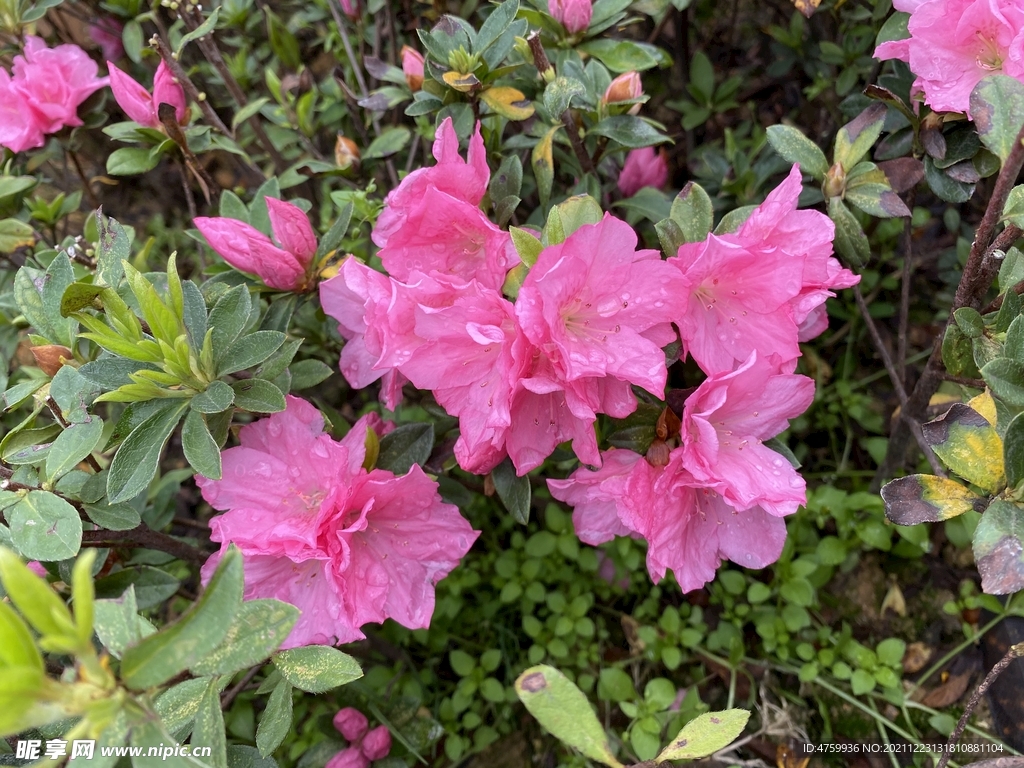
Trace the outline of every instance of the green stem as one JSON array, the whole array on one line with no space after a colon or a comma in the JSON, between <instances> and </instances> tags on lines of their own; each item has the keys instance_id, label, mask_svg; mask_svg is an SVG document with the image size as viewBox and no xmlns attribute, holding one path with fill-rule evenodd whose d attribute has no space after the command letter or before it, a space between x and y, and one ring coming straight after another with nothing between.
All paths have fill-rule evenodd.
<instances>
[{"instance_id":1,"label":"green stem","mask_svg":"<svg viewBox=\"0 0 1024 768\"><path fill-rule=\"evenodd\" d=\"M915 683L913 688L906 693L908 697L912 695L934 674L944 667L949 661L960 654L964 649L973 644L993 628L1009 614L1004 613L997 616L981 628L972 636L968 638L943 656L925 672L923 676Z\"/></svg>"}]
</instances>

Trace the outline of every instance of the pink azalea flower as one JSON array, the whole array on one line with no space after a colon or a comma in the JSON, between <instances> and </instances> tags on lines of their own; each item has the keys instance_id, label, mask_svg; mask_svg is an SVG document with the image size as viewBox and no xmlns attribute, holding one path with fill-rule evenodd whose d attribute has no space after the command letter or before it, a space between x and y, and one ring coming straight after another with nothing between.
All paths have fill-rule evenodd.
<instances>
[{"instance_id":1,"label":"pink azalea flower","mask_svg":"<svg viewBox=\"0 0 1024 768\"><path fill-rule=\"evenodd\" d=\"M123 31L123 24L116 19L108 17L99 20L89 25L89 37L100 47L104 61L119 61L125 54L122 41Z\"/></svg>"},{"instance_id":2,"label":"pink azalea flower","mask_svg":"<svg viewBox=\"0 0 1024 768\"><path fill-rule=\"evenodd\" d=\"M782 456L763 445L762 441L777 435L788 427L788 420L804 412L814 398L814 382L808 377L777 372L775 367L753 354L735 371L711 374L686 401L682 418L683 461L698 483L720 493L728 504L742 511L758 505L768 513L778 516L789 514L805 501L805 482Z\"/></svg>"},{"instance_id":3,"label":"pink azalea flower","mask_svg":"<svg viewBox=\"0 0 1024 768\"><path fill-rule=\"evenodd\" d=\"M701 486L683 465L683 448L672 450L667 467L653 467L646 459L631 451L618 449L605 452L603 468L595 472L581 467L565 480L548 480L552 496L574 506L573 521L580 539L588 543L600 543L621 534L645 538L648 542L647 567L655 584L671 569L683 592L698 589L712 580L723 559L728 559L750 568L761 568L775 561L781 553L786 533L784 522L756 506L744 511L735 510L718 494Z\"/></svg>"},{"instance_id":4,"label":"pink azalea flower","mask_svg":"<svg viewBox=\"0 0 1024 768\"><path fill-rule=\"evenodd\" d=\"M48 48L43 40L34 36L27 36L25 41L23 54L14 57L11 75L0 69L0 114L5 119L0 122L0 143L16 152L42 146L45 140L43 135L55 133L66 126L79 126L83 124L77 113L78 107L93 93L107 84L107 78L97 78L97 66L82 49L75 45L69 44Z\"/></svg>"},{"instance_id":5,"label":"pink azalea flower","mask_svg":"<svg viewBox=\"0 0 1024 768\"><path fill-rule=\"evenodd\" d=\"M386 726L382 725L369 731L364 737L360 746L363 755L370 761L381 760L389 754L391 747L391 739L389 730Z\"/></svg>"},{"instance_id":6,"label":"pink azalea flower","mask_svg":"<svg viewBox=\"0 0 1024 768\"><path fill-rule=\"evenodd\" d=\"M47 578L48 573L45 567L38 561L33 560L26 563L27 568L40 578Z\"/></svg>"},{"instance_id":7,"label":"pink azalea flower","mask_svg":"<svg viewBox=\"0 0 1024 768\"><path fill-rule=\"evenodd\" d=\"M687 350L706 373L729 371L755 351L763 360L772 357L779 366L792 368L799 354L798 339L821 326L817 315L804 330L798 328L829 295L829 287L846 287L860 280L831 257L834 226L828 217L816 211L795 210L801 187L799 168L795 165L786 180L774 190L734 234L711 235L702 243L688 243L680 247L677 256L667 260L683 274L685 298L676 321Z\"/></svg>"},{"instance_id":8,"label":"pink azalea flower","mask_svg":"<svg viewBox=\"0 0 1024 768\"><path fill-rule=\"evenodd\" d=\"M612 377L641 387L660 397L664 391L667 372L663 347L676 338L670 324L676 299L684 289L678 273L653 250L636 251L637 237L632 227L607 213L599 224L585 225L568 237L564 243L545 248L523 282L516 305L516 312L526 337L550 359L560 380Z\"/></svg>"},{"instance_id":9,"label":"pink azalea flower","mask_svg":"<svg viewBox=\"0 0 1024 768\"><path fill-rule=\"evenodd\" d=\"M326 314L339 322L339 333L347 341L341 352L340 369L352 388L361 389L383 377L381 398L389 410L394 410L402 396L402 387L407 378L393 368L386 368L378 365L383 349L380 325L374 319L378 317L387 317L387 309L392 299L392 281L386 276L370 268L351 255L343 261L337 275L321 283L319 287L321 304Z\"/></svg>"},{"instance_id":10,"label":"pink azalea flower","mask_svg":"<svg viewBox=\"0 0 1024 768\"><path fill-rule=\"evenodd\" d=\"M303 613L283 647L350 642L364 637L359 627L391 618L409 628L428 628L434 605L434 585L454 568L478 535L452 505L441 502L436 483L415 466L402 477L377 468L368 472L364 467L366 430L380 427L380 418L362 417L339 443L325 433L322 415L306 401L289 396L286 410L241 428L239 445L223 452L223 479L196 478L205 500L224 513L211 520L211 539L222 547L202 568L203 581L208 581L227 546L233 542L245 556L245 599L272 597L297 605Z\"/></svg>"},{"instance_id":11,"label":"pink azalea flower","mask_svg":"<svg viewBox=\"0 0 1024 768\"><path fill-rule=\"evenodd\" d=\"M419 91L422 87L424 79L424 59L423 55L408 45L402 47L401 52L401 60L402 68L408 87L414 92Z\"/></svg>"},{"instance_id":12,"label":"pink azalea flower","mask_svg":"<svg viewBox=\"0 0 1024 768\"><path fill-rule=\"evenodd\" d=\"M276 245L264 234L245 222L225 217L196 217L194 223L213 249L232 266L241 271L256 274L267 286L278 290L291 291L305 290L310 280L310 273L317 247L316 236L304 212L295 205L269 197L266 200L272 230L280 246Z\"/></svg>"},{"instance_id":13,"label":"pink azalea flower","mask_svg":"<svg viewBox=\"0 0 1024 768\"><path fill-rule=\"evenodd\" d=\"M994 73L1001 73L1024 82L1024 5L1018 0L898 0L894 4L897 9L911 14L908 24L909 39L884 43L876 48L874 55L880 59L899 59L907 62L916 76L915 88L923 92L925 101L935 111L969 112L971 92L981 79Z\"/></svg>"},{"instance_id":14,"label":"pink azalea flower","mask_svg":"<svg viewBox=\"0 0 1024 768\"><path fill-rule=\"evenodd\" d=\"M368 720L365 715L357 709L351 707L347 707L340 710L333 718L333 724L346 740L350 742L359 742L369 730Z\"/></svg>"},{"instance_id":15,"label":"pink azalea flower","mask_svg":"<svg viewBox=\"0 0 1024 768\"><path fill-rule=\"evenodd\" d=\"M108 60L111 89L118 104L129 118L142 126L157 129L162 125L158 116L158 106L164 102L175 107L175 118L179 124L184 124L188 117L186 99L183 89L175 80L169 68L161 61L155 74L152 94L143 86Z\"/></svg>"},{"instance_id":16,"label":"pink azalea flower","mask_svg":"<svg viewBox=\"0 0 1024 768\"><path fill-rule=\"evenodd\" d=\"M630 151L618 178L617 184L620 191L624 197L631 197L643 187L652 187L659 189L665 186L668 181L669 172L667 162L664 155L652 147L647 147Z\"/></svg>"},{"instance_id":17,"label":"pink azalea flower","mask_svg":"<svg viewBox=\"0 0 1024 768\"><path fill-rule=\"evenodd\" d=\"M549 10L552 16L572 35L586 30L590 23L592 17L593 9L591 0L549 0Z\"/></svg>"},{"instance_id":18,"label":"pink azalea flower","mask_svg":"<svg viewBox=\"0 0 1024 768\"><path fill-rule=\"evenodd\" d=\"M386 198L385 205L372 234L373 241L381 248L381 256L390 274L402 281L413 271L426 272L433 270L470 279L476 277L487 285L500 287L507 271L519 261L508 235L493 225L477 207L486 193L490 176L479 123L469 143L467 161L459 155L459 140L449 117L439 126L433 148L436 166L414 170ZM425 199L432 189L429 202Z\"/></svg>"}]
</instances>

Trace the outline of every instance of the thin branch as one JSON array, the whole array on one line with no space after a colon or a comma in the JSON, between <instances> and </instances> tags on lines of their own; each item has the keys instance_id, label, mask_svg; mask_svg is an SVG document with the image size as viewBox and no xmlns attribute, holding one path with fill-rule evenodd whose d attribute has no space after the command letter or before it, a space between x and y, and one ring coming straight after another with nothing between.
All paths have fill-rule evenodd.
<instances>
[{"instance_id":1,"label":"thin branch","mask_svg":"<svg viewBox=\"0 0 1024 768\"><path fill-rule=\"evenodd\" d=\"M153 530L143 524L133 529L122 531L99 530L83 531L82 546L95 547L109 547L136 546L165 552L194 565L203 565L210 555L167 534Z\"/></svg>"},{"instance_id":2,"label":"thin branch","mask_svg":"<svg viewBox=\"0 0 1024 768\"><path fill-rule=\"evenodd\" d=\"M1004 657L994 665L985 678L972 695L956 727L950 736L942 755L935 768L944 768L950 761L954 747L963 733L972 714L984 694L1000 675L1015 659L1024 658L1024 641L1010 647Z\"/></svg>"},{"instance_id":3,"label":"thin branch","mask_svg":"<svg viewBox=\"0 0 1024 768\"><path fill-rule=\"evenodd\" d=\"M896 359L898 376L901 383L906 387L906 370L905 365L909 317L910 287L913 271L912 244L912 215L905 220L903 238L903 266L901 284L901 299L900 304ZM908 195L907 206L912 212L916 198L916 190L912 189Z\"/></svg>"},{"instance_id":4,"label":"thin branch","mask_svg":"<svg viewBox=\"0 0 1024 768\"><path fill-rule=\"evenodd\" d=\"M942 377L944 381L947 381L968 387L980 389L985 389L986 385L985 381L982 379L976 379L952 375L948 373L944 373Z\"/></svg>"},{"instance_id":5,"label":"thin branch","mask_svg":"<svg viewBox=\"0 0 1024 768\"><path fill-rule=\"evenodd\" d=\"M919 446L924 453L934 473L944 478L946 474L938 459L924 437L920 424L907 413L907 395L899 374L891 358L878 329L869 313L868 307L860 290L859 286L854 286L853 290L856 301L869 332L886 369L900 402L900 420L906 420Z\"/></svg>"},{"instance_id":6,"label":"thin branch","mask_svg":"<svg viewBox=\"0 0 1024 768\"><path fill-rule=\"evenodd\" d=\"M259 672L263 665L259 664L250 669L237 684L224 694L221 699L221 709L225 710L229 708L235 699L245 688Z\"/></svg>"}]
</instances>

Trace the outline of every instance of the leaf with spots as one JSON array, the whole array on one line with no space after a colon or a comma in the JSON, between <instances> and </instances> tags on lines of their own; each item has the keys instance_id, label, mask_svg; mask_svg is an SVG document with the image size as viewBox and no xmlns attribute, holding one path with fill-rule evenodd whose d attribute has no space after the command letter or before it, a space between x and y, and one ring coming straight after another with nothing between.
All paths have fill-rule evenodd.
<instances>
[{"instance_id":1,"label":"leaf with spots","mask_svg":"<svg viewBox=\"0 0 1024 768\"><path fill-rule=\"evenodd\" d=\"M730 709L723 711L702 714L688 723L654 761L660 763L670 760L689 760L701 758L712 754L728 746L743 732L751 713L741 709Z\"/></svg>"},{"instance_id":2,"label":"leaf with spots","mask_svg":"<svg viewBox=\"0 0 1024 768\"><path fill-rule=\"evenodd\" d=\"M989 594L1008 594L1024 589L1024 508L1019 504L997 499L990 506L981 519L975 532L973 544L975 558L982 577L982 590Z\"/></svg>"},{"instance_id":3,"label":"leaf with spots","mask_svg":"<svg viewBox=\"0 0 1024 768\"><path fill-rule=\"evenodd\" d=\"M362 671L355 659L335 648L324 646L306 646L280 652L273 657L274 664L289 683L295 687L310 693L321 693L346 684L362 677Z\"/></svg>"},{"instance_id":4,"label":"leaf with spots","mask_svg":"<svg viewBox=\"0 0 1024 768\"><path fill-rule=\"evenodd\" d=\"M880 492L886 508L886 515L889 520L899 525L914 525L927 522L937 522L953 518L969 511L983 511L987 503L985 499L974 494L962 485L952 480L930 475L911 475L888 482Z\"/></svg>"},{"instance_id":5,"label":"leaf with spots","mask_svg":"<svg viewBox=\"0 0 1024 768\"><path fill-rule=\"evenodd\" d=\"M622 768L622 764L613 755L606 735L585 695L557 669L546 665L538 665L525 670L515 682L516 693L527 709L550 733L567 745L577 750L587 757L614 768Z\"/></svg>"},{"instance_id":6,"label":"leaf with spots","mask_svg":"<svg viewBox=\"0 0 1024 768\"><path fill-rule=\"evenodd\" d=\"M949 469L969 482L990 493L995 493L1005 485L1002 442L994 428L985 417L965 404L956 403L941 417L922 425L924 437L936 454Z\"/></svg>"}]
</instances>

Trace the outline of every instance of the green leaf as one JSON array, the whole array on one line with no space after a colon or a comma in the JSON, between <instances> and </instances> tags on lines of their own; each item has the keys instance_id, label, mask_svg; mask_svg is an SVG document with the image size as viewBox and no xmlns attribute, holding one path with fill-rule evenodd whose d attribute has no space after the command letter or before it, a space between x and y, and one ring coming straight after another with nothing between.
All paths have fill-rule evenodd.
<instances>
[{"instance_id":1,"label":"green leaf","mask_svg":"<svg viewBox=\"0 0 1024 768\"><path fill-rule=\"evenodd\" d=\"M96 550L89 549L78 557L72 569L72 602L74 609L74 619L78 634L79 647L91 647L94 621L95 591L93 577L93 568L96 558Z\"/></svg>"},{"instance_id":2,"label":"green leaf","mask_svg":"<svg viewBox=\"0 0 1024 768\"><path fill-rule=\"evenodd\" d=\"M602 700L615 702L632 701L637 700L637 693L630 675L618 667L605 667L600 671L597 689L597 696Z\"/></svg>"},{"instance_id":3,"label":"green leaf","mask_svg":"<svg viewBox=\"0 0 1024 768\"><path fill-rule=\"evenodd\" d=\"M563 126L556 125L551 127L537 143L534 147L531 154L531 163L536 181L542 208L546 207L552 191L554 173L553 168L553 141L555 133Z\"/></svg>"},{"instance_id":4,"label":"green leaf","mask_svg":"<svg viewBox=\"0 0 1024 768\"><path fill-rule=\"evenodd\" d=\"M33 489L20 501L5 511L10 530L12 543L27 559L51 562L69 559L78 553L82 538L82 522L76 510L65 500L51 493Z\"/></svg>"},{"instance_id":5,"label":"green leaf","mask_svg":"<svg viewBox=\"0 0 1024 768\"><path fill-rule=\"evenodd\" d=\"M199 411L190 410L185 418L181 437L183 451L186 459L197 473L209 479L216 480L221 478L222 467L219 446L210 433L203 416Z\"/></svg>"},{"instance_id":6,"label":"green leaf","mask_svg":"<svg viewBox=\"0 0 1024 768\"><path fill-rule=\"evenodd\" d=\"M46 581L35 574L26 566L15 553L0 545L0 580L10 600L25 618L40 635L52 637L75 637L76 628L68 608Z\"/></svg>"},{"instance_id":7,"label":"green leaf","mask_svg":"<svg viewBox=\"0 0 1024 768\"><path fill-rule=\"evenodd\" d=\"M481 54L489 48L505 31L515 19L519 9L519 0L505 0L491 11L488 17L481 26L474 43L473 52Z\"/></svg>"},{"instance_id":8,"label":"green leaf","mask_svg":"<svg viewBox=\"0 0 1024 768\"><path fill-rule=\"evenodd\" d=\"M692 182L688 182L673 201L671 206L669 218L678 225L686 243L701 242L705 240L713 227L713 209L711 199L701 186Z\"/></svg>"},{"instance_id":9,"label":"green leaf","mask_svg":"<svg viewBox=\"0 0 1024 768\"><path fill-rule=\"evenodd\" d=\"M247 324L251 308L251 301L248 289L245 285L239 285L227 291L218 299L210 313L208 325L212 332L212 341L215 358L222 356L240 334Z\"/></svg>"},{"instance_id":10,"label":"green leaf","mask_svg":"<svg viewBox=\"0 0 1024 768\"><path fill-rule=\"evenodd\" d=\"M291 390L296 391L316 386L334 374L334 369L319 360L313 359L306 359L291 364L288 369L291 373L292 381Z\"/></svg>"},{"instance_id":11,"label":"green leaf","mask_svg":"<svg viewBox=\"0 0 1024 768\"><path fill-rule=\"evenodd\" d=\"M906 650L906 642L898 638L887 638L879 643L876 649L876 654L880 662L891 667L900 667Z\"/></svg>"},{"instance_id":12,"label":"green leaf","mask_svg":"<svg viewBox=\"0 0 1024 768\"><path fill-rule=\"evenodd\" d=\"M214 650L203 657L191 670L195 675L230 675L265 661L286 639L299 616L299 611L294 605L273 599L257 599L243 602L222 643Z\"/></svg>"},{"instance_id":13,"label":"green leaf","mask_svg":"<svg viewBox=\"0 0 1024 768\"><path fill-rule=\"evenodd\" d=\"M506 457L490 474L496 491L504 506L518 523L525 525L529 522L532 489L528 476L518 477L510 459Z\"/></svg>"},{"instance_id":14,"label":"green leaf","mask_svg":"<svg viewBox=\"0 0 1024 768\"><path fill-rule=\"evenodd\" d=\"M302 59L299 44L296 38L287 27L269 8L265 6L266 23L269 41L272 51L284 66L291 70L298 70L302 64Z\"/></svg>"},{"instance_id":15,"label":"green leaf","mask_svg":"<svg viewBox=\"0 0 1024 768\"><path fill-rule=\"evenodd\" d=\"M608 38L598 38L577 46L577 50L587 53L600 61L613 72L622 73L634 70L638 72L657 67L661 60L658 49L653 45L626 40L620 40Z\"/></svg>"},{"instance_id":16,"label":"green leaf","mask_svg":"<svg viewBox=\"0 0 1024 768\"><path fill-rule=\"evenodd\" d=\"M274 663L285 679L295 687L310 693L321 693L346 684L362 677L363 673L355 659L335 648L326 646L307 646L283 651L272 656Z\"/></svg>"},{"instance_id":17,"label":"green leaf","mask_svg":"<svg viewBox=\"0 0 1024 768\"><path fill-rule=\"evenodd\" d=\"M0 200L14 196L31 188L38 182L33 176L5 176L0 178Z\"/></svg>"},{"instance_id":18,"label":"green leaf","mask_svg":"<svg viewBox=\"0 0 1024 768\"><path fill-rule=\"evenodd\" d=\"M165 728L176 733L189 726L194 720L210 681L210 678L196 678L176 684L158 696L153 707L161 719Z\"/></svg>"},{"instance_id":19,"label":"green leaf","mask_svg":"<svg viewBox=\"0 0 1024 768\"><path fill-rule=\"evenodd\" d=\"M222 376L250 368L262 362L271 356L285 341L286 335L278 331L263 330L248 334L235 341L218 360L218 375Z\"/></svg>"},{"instance_id":20,"label":"green leaf","mask_svg":"<svg viewBox=\"0 0 1024 768\"><path fill-rule=\"evenodd\" d=\"M629 115L621 115L606 118L598 123L589 133L611 139L628 148L640 148L655 145L666 141L667 137L641 118Z\"/></svg>"},{"instance_id":21,"label":"green leaf","mask_svg":"<svg viewBox=\"0 0 1024 768\"><path fill-rule=\"evenodd\" d=\"M828 202L828 214L836 226L835 233L835 245L840 254L852 266L856 269L862 268L870 258L870 247L866 235L854 216L838 197L831 197Z\"/></svg>"},{"instance_id":22,"label":"green leaf","mask_svg":"<svg viewBox=\"0 0 1024 768\"><path fill-rule=\"evenodd\" d=\"M415 465L421 465L429 459L434 443L434 426L429 423L415 423L400 426L380 439L380 444L377 467L390 471L397 475L404 475Z\"/></svg>"},{"instance_id":23,"label":"green leaf","mask_svg":"<svg viewBox=\"0 0 1024 768\"><path fill-rule=\"evenodd\" d=\"M614 768L624 768L614 756L606 735L585 695L557 669L543 664L526 669L515 682L516 693L527 709L545 729L565 744L581 752L584 756Z\"/></svg>"},{"instance_id":24,"label":"green leaf","mask_svg":"<svg viewBox=\"0 0 1024 768\"><path fill-rule=\"evenodd\" d=\"M211 748L211 756L204 759L214 768L227 768L225 723L220 700L220 686L218 680L214 679L209 682L198 709L192 735L193 743L203 745Z\"/></svg>"},{"instance_id":25,"label":"green leaf","mask_svg":"<svg viewBox=\"0 0 1024 768\"><path fill-rule=\"evenodd\" d=\"M872 674L864 669L857 669L853 674L851 678L851 688L855 696L860 696L868 693L875 688L876 682Z\"/></svg>"},{"instance_id":26,"label":"green leaf","mask_svg":"<svg viewBox=\"0 0 1024 768\"><path fill-rule=\"evenodd\" d=\"M214 8L213 12L195 29L183 35L182 35L175 52L175 58L178 58L187 44L193 40L197 40L213 32L216 26L218 20L220 8Z\"/></svg>"},{"instance_id":27,"label":"green leaf","mask_svg":"<svg viewBox=\"0 0 1024 768\"><path fill-rule=\"evenodd\" d=\"M159 722L147 720L133 726L131 733L130 744L139 749L139 755L131 758L132 768L209 768L208 764L190 756L175 755L173 748L178 744ZM153 755L148 754L150 748L155 748Z\"/></svg>"},{"instance_id":28,"label":"green leaf","mask_svg":"<svg viewBox=\"0 0 1024 768\"><path fill-rule=\"evenodd\" d=\"M262 97L250 101L243 107L237 110L232 119L231 126L233 130L237 130L238 126L245 122L259 113L262 108L272 100L268 97ZM224 200L222 195L221 206L221 214L223 217ZM247 217L239 220L247 221ZM237 207L233 211L238 212ZM239 218L236 216L230 216L233 218ZM228 191L224 191L230 194L232 194Z\"/></svg>"},{"instance_id":29,"label":"green leaf","mask_svg":"<svg viewBox=\"0 0 1024 768\"><path fill-rule=\"evenodd\" d=\"M1008 594L1024 589L1024 507L1016 503L998 499L993 502L982 516L974 535L973 547L976 563L981 574L983 592L990 594Z\"/></svg>"},{"instance_id":30,"label":"green leaf","mask_svg":"<svg viewBox=\"0 0 1024 768\"><path fill-rule=\"evenodd\" d=\"M205 414L212 414L219 413L231 406L234 401L234 392L229 385L222 381L216 380L209 384L206 390L191 399L190 406L193 410Z\"/></svg>"},{"instance_id":31,"label":"green leaf","mask_svg":"<svg viewBox=\"0 0 1024 768\"><path fill-rule=\"evenodd\" d=\"M800 164L801 170L809 174L819 181L823 181L829 169L827 158L820 148L804 135L800 130L786 125L779 124L767 127L767 137L770 144L781 157L790 163Z\"/></svg>"},{"instance_id":32,"label":"green leaf","mask_svg":"<svg viewBox=\"0 0 1024 768\"><path fill-rule=\"evenodd\" d=\"M156 167L160 158L160 152L153 152L150 148L134 147L124 147L115 150L107 159L106 166L107 174L114 176L125 176L145 173Z\"/></svg>"},{"instance_id":33,"label":"green leaf","mask_svg":"<svg viewBox=\"0 0 1024 768\"><path fill-rule=\"evenodd\" d=\"M885 513L888 519L899 525L914 525L926 522L937 522L949 519L970 511L982 512L988 502L953 480L930 475L917 474L899 478L889 482L881 490L881 495L886 507Z\"/></svg>"},{"instance_id":34,"label":"green leaf","mask_svg":"<svg viewBox=\"0 0 1024 768\"><path fill-rule=\"evenodd\" d=\"M557 117L570 107L573 97L586 96L586 86L578 79L560 76L550 82L544 90L543 101L545 107L552 116Z\"/></svg>"},{"instance_id":35,"label":"green leaf","mask_svg":"<svg viewBox=\"0 0 1024 768\"><path fill-rule=\"evenodd\" d=\"M188 401L176 401L164 405L135 428L119 447L110 466L107 478L107 490L109 501L115 503L132 499L147 489L158 469L160 456L167 441L188 406Z\"/></svg>"},{"instance_id":36,"label":"green leaf","mask_svg":"<svg viewBox=\"0 0 1024 768\"><path fill-rule=\"evenodd\" d=\"M876 101L866 108L860 115L840 129L836 137L834 149L834 161L840 164L847 174L864 157L880 136L887 112L887 106Z\"/></svg>"},{"instance_id":37,"label":"green leaf","mask_svg":"<svg viewBox=\"0 0 1024 768\"><path fill-rule=\"evenodd\" d=\"M731 709L723 711L704 713L687 723L671 742L655 759L656 764L672 760L693 760L708 756L728 746L742 733L750 717L750 712L740 709Z\"/></svg>"},{"instance_id":38,"label":"green leaf","mask_svg":"<svg viewBox=\"0 0 1024 768\"><path fill-rule=\"evenodd\" d=\"M1004 207L1003 214L1003 218L1012 224L1020 228L1024 228L1024 185L1018 185L1011 189Z\"/></svg>"},{"instance_id":39,"label":"green leaf","mask_svg":"<svg viewBox=\"0 0 1024 768\"><path fill-rule=\"evenodd\" d=\"M1007 483L1012 488L1017 488L1024 480L1024 414L1017 414L1010 423L1003 437L1003 461Z\"/></svg>"},{"instance_id":40,"label":"green leaf","mask_svg":"<svg viewBox=\"0 0 1024 768\"><path fill-rule=\"evenodd\" d=\"M31 226L17 219L7 218L0 221L0 253L9 254L22 247L31 247L35 242L34 231Z\"/></svg>"},{"instance_id":41,"label":"green leaf","mask_svg":"<svg viewBox=\"0 0 1024 768\"><path fill-rule=\"evenodd\" d=\"M849 184L844 195L844 199L861 210L875 217L885 218L908 217L912 214L903 201L892 189L888 183L867 183L854 186Z\"/></svg>"},{"instance_id":42,"label":"green leaf","mask_svg":"<svg viewBox=\"0 0 1024 768\"><path fill-rule=\"evenodd\" d=\"M455 649L449 652L449 663L455 673L460 677L465 678L471 676L476 666L476 661L473 656L460 649Z\"/></svg>"},{"instance_id":43,"label":"green leaf","mask_svg":"<svg viewBox=\"0 0 1024 768\"><path fill-rule=\"evenodd\" d=\"M103 646L113 654L116 658L120 658L125 649L138 643L143 638L142 625L139 619L134 587L130 586L119 599L96 600L94 621L96 634Z\"/></svg>"},{"instance_id":44,"label":"green leaf","mask_svg":"<svg viewBox=\"0 0 1024 768\"><path fill-rule=\"evenodd\" d=\"M26 624L7 602L0 602L0 669L7 667L25 667L43 672L44 666L42 657Z\"/></svg>"},{"instance_id":45,"label":"green leaf","mask_svg":"<svg viewBox=\"0 0 1024 768\"><path fill-rule=\"evenodd\" d=\"M1024 361L1019 362L1008 358L997 358L986 364L981 370L981 375L991 390L994 397L999 400L1014 408L1024 408Z\"/></svg>"},{"instance_id":46,"label":"green leaf","mask_svg":"<svg viewBox=\"0 0 1024 768\"><path fill-rule=\"evenodd\" d=\"M223 557L202 595L181 618L124 652L121 668L121 680L131 689L140 690L160 685L181 672L196 664L222 642L241 603L243 587L242 556L232 545Z\"/></svg>"},{"instance_id":47,"label":"green leaf","mask_svg":"<svg viewBox=\"0 0 1024 768\"><path fill-rule=\"evenodd\" d=\"M129 587L134 589L139 610L146 610L160 604L178 590L180 586L179 580L162 570L148 566L136 566L117 571L96 580L97 594L106 598L121 597Z\"/></svg>"},{"instance_id":48,"label":"green leaf","mask_svg":"<svg viewBox=\"0 0 1024 768\"><path fill-rule=\"evenodd\" d=\"M331 253L337 250L348 230L353 210L353 203L348 203L340 209L337 217L329 230L321 239L314 259L318 262Z\"/></svg>"},{"instance_id":49,"label":"green leaf","mask_svg":"<svg viewBox=\"0 0 1024 768\"><path fill-rule=\"evenodd\" d=\"M362 154L362 160L385 158L398 152L404 148L411 138L411 132L407 127L401 126L385 128L370 144Z\"/></svg>"},{"instance_id":50,"label":"green leaf","mask_svg":"<svg viewBox=\"0 0 1024 768\"><path fill-rule=\"evenodd\" d=\"M235 407L251 412L260 413L273 413L285 410L286 404L284 396L280 389L270 382L263 379L255 378L236 382L231 385L235 395Z\"/></svg>"},{"instance_id":51,"label":"green leaf","mask_svg":"<svg viewBox=\"0 0 1024 768\"><path fill-rule=\"evenodd\" d=\"M62 297L60 308L61 317L66 317L76 312L91 306L97 296L101 295L106 289L104 285L90 283L74 282L66 289Z\"/></svg>"},{"instance_id":52,"label":"green leaf","mask_svg":"<svg viewBox=\"0 0 1024 768\"><path fill-rule=\"evenodd\" d=\"M604 215L599 203L592 197L588 195L575 195L553 207L549 212L542 234L542 243L549 245L560 243L585 225L596 224L601 221Z\"/></svg>"},{"instance_id":53,"label":"green leaf","mask_svg":"<svg viewBox=\"0 0 1024 768\"><path fill-rule=\"evenodd\" d=\"M281 745L287 735L292 723L293 707L292 695L293 687L287 680L281 680L272 692L258 726L256 734L256 743L261 756L265 757L269 755Z\"/></svg>"},{"instance_id":54,"label":"green leaf","mask_svg":"<svg viewBox=\"0 0 1024 768\"><path fill-rule=\"evenodd\" d=\"M1001 74L987 76L976 85L970 96L970 108L972 119L985 146L1005 163L1024 124L1024 84L1015 78Z\"/></svg>"},{"instance_id":55,"label":"green leaf","mask_svg":"<svg viewBox=\"0 0 1024 768\"><path fill-rule=\"evenodd\" d=\"M518 196L522 190L522 183L523 173L522 162L517 154L509 154L503 160L498 170L491 179L489 186L489 191L492 201L500 201L507 197Z\"/></svg>"},{"instance_id":56,"label":"green leaf","mask_svg":"<svg viewBox=\"0 0 1024 768\"><path fill-rule=\"evenodd\" d=\"M84 508L90 520L105 529L118 531L134 529L141 524L141 518L138 512L129 504L123 503L113 505L84 503Z\"/></svg>"},{"instance_id":57,"label":"green leaf","mask_svg":"<svg viewBox=\"0 0 1024 768\"><path fill-rule=\"evenodd\" d=\"M953 203L963 203L970 199L974 192L975 185L951 178L947 173L936 167L934 159L927 155L924 159L925 173L925 179L933 192L945 201Z\"/></svg>"},{"instance_id":58,"label":"green leaf","mask_svg":"<svg viewBox=\"0 0 1024 768\"><path fill-rule=\"evenodd\" d=\"M936 454L948 468L964 479L990 493L994 493L1005 485L1002 444L993 426L980 414L967 405L956 402L944 415L922 426L924 437Z\"/></svg>"},{"instance_id":59,"label":"green leaf","mask_svg":"<svg viewBox=\"0 0 1024 768\"><path fill-rule=\"evenodd\" d=\"M94 451L102 438L104 423L101 418L94 416L78 423L73 423L63 430L53 442L47 455L45 472L47 481L53 482L71 470Z\"/></svg>"}]
</instances>

